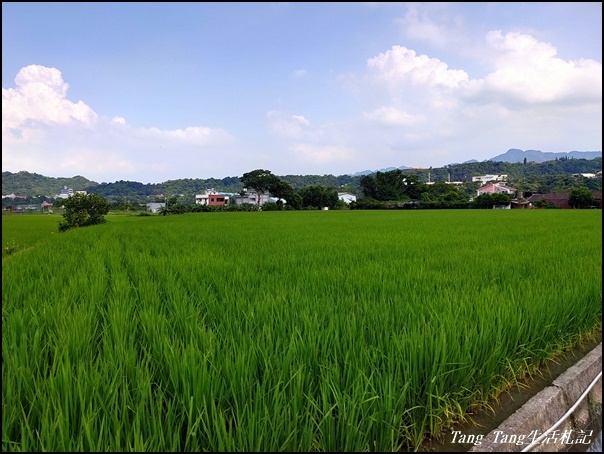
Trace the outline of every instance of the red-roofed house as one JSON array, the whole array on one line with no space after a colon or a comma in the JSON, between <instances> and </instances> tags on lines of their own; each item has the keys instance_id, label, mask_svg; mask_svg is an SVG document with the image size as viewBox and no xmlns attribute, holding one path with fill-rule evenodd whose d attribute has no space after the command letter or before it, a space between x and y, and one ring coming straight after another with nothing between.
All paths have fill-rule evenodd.
<instances>
[{"instance_id":1,"label":"red-roofed house","mask_svg":"<svg viewBox=\"0 0 604 454\"><path fill-rule=\"evenodd\" d=\"M554 192L546 194L535 194L531 196L528 200L532 203L533 206L546 205L552 205L558 208L568 209L572 208L568 202L570 195L568 192ZM592 191L594 199L598 208L602 208L602 191Z\"/></svg>"},{"instance_id":2,"label":"red-roofed house","mask_svg":"<svg viewBox=\"0 0 604 454\"><path fill-rule=\"evenodd\" d=\"M543 204L550 205L550 204L558 208L568 209L572 208L571 207L568 202L569 198L569 192L553 192L546 194L533 194L529 199L533 206L538 206Z\"/></svg>"}]
</instances>

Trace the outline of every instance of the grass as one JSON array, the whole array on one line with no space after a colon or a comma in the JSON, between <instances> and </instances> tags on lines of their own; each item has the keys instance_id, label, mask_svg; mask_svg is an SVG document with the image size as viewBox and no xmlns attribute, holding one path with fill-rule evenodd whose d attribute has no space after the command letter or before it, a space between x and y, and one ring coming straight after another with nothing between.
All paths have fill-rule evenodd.
<instances>
[{"instance_id":1,"label":"grass","mask_svg":"<svg viewBox=\"0 0 604 454\"><path fill-rule=\"evenodd\" d=\"M601 212L593 210L451 211L329 211L189 214L180 216L112 216L107 223L51 236L31 217L41 236L26 234L24 216L3 216L3 233L30 248L3 260L3 451L389 451L418 449L427 434L435 434L476 405L482 404L524 374L534 372L541 362L601 327Z\"/></svg>"}]
</instances>

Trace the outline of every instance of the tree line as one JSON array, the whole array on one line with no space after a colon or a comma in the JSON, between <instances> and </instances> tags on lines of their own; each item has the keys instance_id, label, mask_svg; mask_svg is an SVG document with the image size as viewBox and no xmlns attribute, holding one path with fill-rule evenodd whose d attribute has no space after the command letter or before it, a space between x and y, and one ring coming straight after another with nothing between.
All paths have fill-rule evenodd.
<instances>
[{"instance_id":1,"label":"tree line","mask_svg":"<svg viewBox=\"0 0 604 454\"><path fill-rule=\"evenodd\" d=\"M350 209L419 208L476 208L489 209L498 204L505 205L510 204L511 196L507 194L482 194L473 199L469 198L465 192L454 185L441 182L430 184L424 184L414 175L407 175L398 169L390 171L363 176L360 181L363 193L361 200L350 204ZM277 201L261 204L258 196L256 205L246 204L214 207L183 203L175 197L168 201L159 214L164 215L191 212L225 210L290 210L328 208L343 208L347 206L338 196L337 188L315 185L294 190L291 185L268 170L258 169L243 174L241 181L243 185L259 194L271 194ZM111 205L106 198L94 193L89 194L77 193L61 202L64 220L59 223L58 230L63 232L69 229L99 224L105 222L105 215L111 210ZM592 191L585 187L571 189L569 197L569 205L574 208L592 208L595 204Z\"/></svg>"}]
</instances>

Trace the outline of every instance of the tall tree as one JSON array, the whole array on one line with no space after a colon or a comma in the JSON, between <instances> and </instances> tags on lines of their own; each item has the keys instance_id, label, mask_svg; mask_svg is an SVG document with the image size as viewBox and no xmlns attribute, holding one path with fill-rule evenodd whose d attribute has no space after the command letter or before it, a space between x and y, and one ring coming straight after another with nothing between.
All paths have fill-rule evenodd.
<instances>
[{"instance_id":1,"label":"tall tree","mask_svg":"<svg viewBox=\"0 0 604 454\"><path fill-rule=\"evenodd\" d=\"M269 192L270 186L275 184L275 180L277 177L273 175L271 171L262 169L258 169L245 173L244 173L240 179L245 188L250 188L257 192L258 196L258 205L260 205L260 197L262 193Z\"/></svg>"},{"instance_id":2,"label":"tall tree","mask_svg":"<svg viewBox=\"0 0 604 454\"><path fill-rule=\"evenodd\" d=\"M294 192L291 186L286 182L282 180L277 177L275 177L274 181L271 182L268 189L271 195L272 195L278 199L277 204L279 207L279 209L282 209L284 199L288 204L292 203L294 196Z\"/></svg>"},{"instance_id":3,"label":"tall tree","mask_svg":"<svg viewBox=\"0 0 604 454\"><path fill-rule=\"evenodd\" d=\"M569 192L569 198L568 202L571 207L576 208L589 208L596 205L595 199L591 190L586 187L581 186L581 187L571 189Z\"/></svg>"},{"instance_id":4,"label":"tall tree","mask_svg":"<svg viewBox=\"0 0 604 454\"><path fill-rule=\"evenodd\" d=\"M286 200L289 204L293 200L294 192L290 184L276 176L271 171L262 169L257 169L250 172L244 173L240 179L244 186L255 190L258 194L258 204L260 204L260 195L264 193L268 193L279 199L278 204L282 205L282 199Z\"/></svg>"}]
</instances>

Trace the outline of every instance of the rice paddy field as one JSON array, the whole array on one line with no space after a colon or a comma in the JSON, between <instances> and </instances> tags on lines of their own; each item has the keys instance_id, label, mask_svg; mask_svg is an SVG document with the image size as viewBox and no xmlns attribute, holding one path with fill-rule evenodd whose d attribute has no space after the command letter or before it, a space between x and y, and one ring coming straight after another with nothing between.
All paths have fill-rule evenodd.
<instances>
[{"instance_id":1,"label":"rice paddy field","mask_svg":"<svg viewBox=\"0 0 604 454\"><path fill-rule=\"evenodd\" d=\"M602 328L602 210L515 210L343 211L204 213L175 216L108 216L105 224L56 233L60 215L11 215L2 217L2 451L254 451L342 452L418 450L426 436L434 436L537 368L544 361Z\"/></svg>"}]
</instances>

